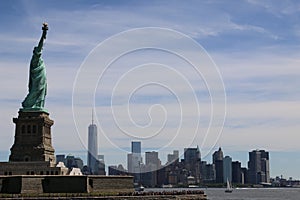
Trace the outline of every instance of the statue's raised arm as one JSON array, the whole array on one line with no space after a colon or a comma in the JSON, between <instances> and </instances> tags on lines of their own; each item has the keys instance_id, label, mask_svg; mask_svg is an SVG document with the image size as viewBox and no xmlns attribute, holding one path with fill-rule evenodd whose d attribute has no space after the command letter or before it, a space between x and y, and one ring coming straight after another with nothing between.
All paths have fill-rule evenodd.
<instances>
[{"instance_id":1,"label":"statue's raised arm","mask_svg":"<svg viewBox=\"0 0 300 200\"><path fill-rule=\"evenodd\" d=\"M43 27L42 28L43 32L40 40L38 44L38 46L34 47L33 54L32 58L31 58L29 74L29 82L28 86L29 92L26 97L22 103L22 111L45 111L44 108L45 98L47 91L46 72L45 65L42 58L41 58L44 41L46 38L48 28L48 24L47 23L43 23Z\"/></svg>"},{"instance_id":2,"label":"statue's raised arm","mask_svg":"<svg viewBox=\"0 0 300 200\"><path fill-rule=\"evenodd\" d=\"M43 32L38 45L36 50L39 52L41 52L44 44L44 41L46 38L47 33L48 29L48 25L47 23L43 23L43 27L42 28Z\"/></svg>"}]
</instances>

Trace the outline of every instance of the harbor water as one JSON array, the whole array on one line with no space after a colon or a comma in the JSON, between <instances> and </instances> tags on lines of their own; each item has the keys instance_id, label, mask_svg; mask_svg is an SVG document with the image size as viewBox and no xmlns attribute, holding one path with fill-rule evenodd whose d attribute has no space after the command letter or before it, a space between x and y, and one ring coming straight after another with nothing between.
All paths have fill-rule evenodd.
<instances>
[{"instance_id":1,"label":"harbor water","mask_svg":"<svg viewBox=\"0 0 300 200\"><path fill-rule=\"evenodd\" d=\"M173 190L187 190L200 189L204 191L207 196L207 200L300 200L300 188L235 188L232 193L225 193L225 188L184 188L180 189L174 188L162 188L160 189L156 188L154 189L146 189L146 191L155 191L168 190L166 191Z\"/></svg>"}]
</instances>

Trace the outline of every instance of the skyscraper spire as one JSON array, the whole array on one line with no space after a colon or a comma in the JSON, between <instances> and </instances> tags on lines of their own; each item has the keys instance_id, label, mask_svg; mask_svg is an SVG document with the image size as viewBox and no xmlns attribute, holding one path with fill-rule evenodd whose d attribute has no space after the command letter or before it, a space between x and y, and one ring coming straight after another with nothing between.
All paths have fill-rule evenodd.
<instances>
[{"instance_id":1,"label":"skyscraper spire","mask_svg":"<svg viewBox=\"0 0 300 200\"><path fill-rule=\"evenodd\" d=\"M94 124L94 109L92 107L92 124Z\"/></svg>"},{"instance_id":2,"label":"skyscraper spire","mask_svg":"<svg viewBox=\"0 0 300 200\"><path fill-rule=\"evenodd\" d=\"M94 123L94 111L92 108L92 124L89 125L88 130L88 153L87 164L92 174L96 174L98 173L97 170L98 152L97 132L97 127Z\"/></svg>"}]
</instances>

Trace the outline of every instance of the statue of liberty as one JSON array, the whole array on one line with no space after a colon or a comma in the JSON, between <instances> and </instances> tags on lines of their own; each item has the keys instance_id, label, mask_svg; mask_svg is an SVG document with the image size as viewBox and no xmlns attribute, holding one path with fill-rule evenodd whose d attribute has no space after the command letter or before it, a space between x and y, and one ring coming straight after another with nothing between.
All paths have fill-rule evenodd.
<instances>
[{"instance_id":1,"label":"statue of liberty","mask_svg":"<svg viewBox=\"0 0 300 200\"><path fill-rule=\"evenodd\" d=\"M41 58L44 41L46 38L48 27L47 23L43 23L43 27L42 28L43 32L40 40L38 46L34 47L33 54L32 58L31 59L29 73L29 82L28 89L29 87L29 92L26 97L22 103L22 107L21 111L46 111L44 108L45 101L45 97L47 92L47 90L46 71L44 62L42 58Z\"/></svg>"}]
</instances>

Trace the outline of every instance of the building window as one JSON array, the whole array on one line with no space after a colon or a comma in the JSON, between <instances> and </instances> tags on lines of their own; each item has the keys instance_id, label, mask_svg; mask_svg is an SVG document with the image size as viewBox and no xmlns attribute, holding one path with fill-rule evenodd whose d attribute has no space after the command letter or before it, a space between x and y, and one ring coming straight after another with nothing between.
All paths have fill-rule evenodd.
<instances>
[{"instance_id":1,"label":"building window","mask_svg":"<svg viewBox=\"0 0 300 200\"><path fill-rule=\"evenodd\" d=\"M21 133L24 134L26 133L25 126L26 125L22 125L21 128Z\"/></svg>"},{"instance_id":2,"label":"building window","mask_svg":"<svg viewBox=\"0 0 300 200\"><path fill-rule=\"evenodd\" d=\"M31 171L31 175L34 175L34 171Z\"/></svg>"},{"instance_id":3,"label":"building window","mask_svg":"<svg viewBox=\"0 0 300 200\"><path fill-rule=\"evenodd\" d=\"M25 156L24 159L25 163L26 162L30 161L30 157L29 156Z\"/></svg>"},{"instance_id":4,"label":"building window","mask_svg":"<svg viewBox=\"0 0 300 200\"><path fill-rule=\"evenodd\" d=\"M26 175L29 175L31 173L28 171L27 170Z\"/></svg>"},{"instance_id":5,"label":"building window","mask_svg":"<svg viewBox=\"0 0 300 200\"><path fill-rule=\"evenodd\" d=\"M4 172L4 175L8 175L8 173L6 172Z\"/></svg>"},{"instance_id":6,"label":"building window","mask_svg":"<svg viewBox=\"0 0 300 200\"><path fill-rule=\"evenodd\" d=\"M51 175L54 175L54 173L55 172L51 171Z\"/></svg>"},{"instance_id":7,"label":"building window","mask_svg":"<svg viewBox=\"0 0 300 200\"><path fill-rule=\"evenodd\" d=\"M33 125L32 128L32 133L35 134L37 130L35 129L37 129L36 125Z\"/></svg>"},{"instance_id":8,"label":"building window","mask_svg":"<svg viewBox=\"0 0 300 200\"><path fill-rule=\"evenodd\" d=\"M27 133L30 134L31 132L31 126L29 125L27 125Z\"/></svg>"},{"instance_id":9,"label":"building window","mask_svg":"<svg viewBox=\"0 0 300 200\"><path fill-rule=\"evenodd\" d=\"M12 172L9 172L9 175L12 175Z\"/></svg>"},{"instance_id":10,"label":"building window","mask_svg":"<svg viewBox=\"0 0 300 200\"><path fill-rule=\"evenodd\" d=\"M55 171L55 175L58 175L59 174L58 171Z\"/></svg>"},{"instance_id":11,"label":"building window","mask_svg":"<svg viewBox=\"0 0 300 200\"><path fill-rule=\"evenodd\" d=\"M46 171L46 175L49 175L49 171Z\"/></svg>"},{"instance_id":12,"label":"building window","mask_svg":"<svg viewBox=\"0 0 300 200\"><path fill-rule=\"evenodd\" d=\"M43 175L43 171L40 171L40 175Z\"/></svg>"}]
</instances>

